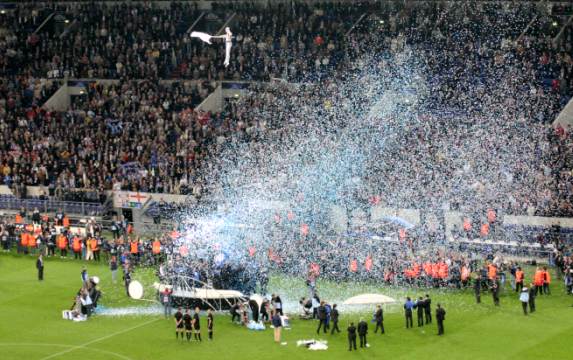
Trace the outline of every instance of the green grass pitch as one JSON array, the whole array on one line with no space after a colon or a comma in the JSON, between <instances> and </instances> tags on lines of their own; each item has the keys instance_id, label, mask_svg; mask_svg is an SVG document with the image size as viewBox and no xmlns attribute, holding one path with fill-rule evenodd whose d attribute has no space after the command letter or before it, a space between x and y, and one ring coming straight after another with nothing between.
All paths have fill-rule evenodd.
<instances>
[{"instance_id":1,"label":"green grass pitch","mask_svg":"<svg viewBox=\"0 0 573 360\"><path fill-rule=\"evenodd\" d=\"M572 359L571 338L573 331L573 297L564 294L563 284L553 274L552 295L537 298L537 312L527 317L523 315L517 296L507 289L502 296L500 308L494 308L490 294L484 294L481 305L475 304L472 291L430 291L434 306L439 301L446 309L445 336L438 338L435 324L421 328L405 329L402 311L385 314L386 335L374 335L372 324L368 338L371 348L348 353L345 329L349 321L358 321L361 315L369 322L372 312L361 314L342 314L341 323L342 334L315 337L316 322L292 319L292 330L282 332L286 346L275 345L271 328L260 332L250 331L231 323L229 314L216 315L214 341L208 342L204 331L202 343L175 340L173 320L159 315L114 317L110 316L95 316L88 321L77 323L61 319L61 311L71 305L73 296L80 286L81 262L47 259L45 267L45 282L36 281L35 258L3 253L0 257L0 360L67 359L293 359L497 359ZM100 276L104 298L101 303L107 307L144 306L149 304L127 299L121 284L111 285L111 275L105 265L88 264L89 274ZM329 350L315 352L296 346L296 340L322 338L328 340ZM339 291L360 293L360 284L318 284L325 294L335 294ZM270 289L290 281L301 288L301 295L305 293L303 281L273 277ZM380 286L379 291L404 294L407 290L385 289ZM426 290L410 290L412 296L422 295ZM367 291L375 290L377 286L370 286Z\"/></svg>"}]
</instances>

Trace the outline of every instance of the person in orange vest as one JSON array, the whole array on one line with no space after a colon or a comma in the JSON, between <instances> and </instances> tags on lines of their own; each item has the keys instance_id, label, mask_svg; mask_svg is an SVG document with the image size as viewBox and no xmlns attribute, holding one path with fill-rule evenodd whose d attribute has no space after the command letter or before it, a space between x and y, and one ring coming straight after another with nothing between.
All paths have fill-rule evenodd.
<instances>
[{"instance_id":1,"label":"person in orange vest","mask_svg":"<svg viewBox=\"0 0 573 360\"><path fill-rule=\"evenodd\" d=\"M490 209L487 210L487 219L490 224L491 224L496 222L496 214L495 210L494 210L490 208Z\"/></svg>"},{"instance_id":2,"label":"person in orange vest","mask_svg":"<svg viewBox=\"0 0 573 360\"><path fill-rule=\"evenodd\" d=\"M412 268L413 273L414 277L418 278L421 272L421 267L419 263L414 262Z\"/></svg>"},{"instance_id":3,"label":"person in orange vest","mask_svg":"<svg viewBox=\"0 0 573 360\"><path fill-rule=\"evenodd\" d=\"M472 227L471 222L469 218L464 218L463 221L463 228L466 233L466 235L469 239L470 235L469 234L472 229Z\"/></svg>"},{"instance_id":4,"label":"person in orange vest","mask_svg":"<svg viewBox=\"0 0 573 360\"><path fill-rule=\"evenodd\" d=\"M550 289L551 277L549 272L546 266L544 266L543 269L542 273L543 275L543 290L544 294L549 295L550 295Z\"/></svg>"},{"instance_id":5,"label":"person in orange vest","mask_svg":"<svg viewBox=\"0 0 573 360\"><path fill-rule=\"evenodd\" d=\"M137 239L134 239L134 240L130 242L130 253L133 260L137 263L139 262L139 248L138 250L139 243Z\"/></svg>"},{"instance_id":6,"label":"person in orange vest","mask_svg":"<svg viewBox=\"0 0 573 360\"><path fill-rule=\"evenodd\" d=\"M300 225L300 233L303 237L308 235L309 231L309 225L304 223Z\"/></svg>"},{"instance_id":7,"label":"person in orange vest","mask_svg":"<svg viewBox=\"0 0 573 360\"><path fill-rule=\"evenodd\" d=\"M411 284L412 272L412 270L408 268L406 269L404 269L404 275L408 284Z\"/></svg>"},{"instance_id":8,"label":"person in orange vest","mask_svg":"<svg viewBox=\"0 0 573 360\"><path fill-rule=\"evenodd\" d=\"M349 270L354 273L357 272L358 267L357 262L355 259L353 259L350 264Z\"/></svg>"},{"instance_id":9,"label":"person in orange vest","mask_svg":"<svg viewBox=\"0 0 573 360\"><path fill-rule=\"evenodd\" d=\"M28 254L28 233L23 229L20 235L21 238L20 243L20 248L18 252L23 252L24 254Z\"/></svg>"},{"instance_id":10,"label":"person in orange vest","mask_svg":"<svg viewBox=\"0 0 573 360\"><path fill-rule=\"evenodd\" d=\"M85 239L85 260L93 260L92 242L93 238L92 237L90 236Z\"/></svg>"},{"instance_id":11,"label":"person in orange vest","mask_svg":"<svg viewBox=\"0 0 573 360\"><path fill-rule=\"evenodd\" d=\"M23 218L18 212L15 217L15 223L18 224L22 224L24 223L24 219Z\"/></svg>"},{"instance_id":12,"label":"person in orange vest","mask_svg":"<svg viewBox=\"0 0 573 360\"><path fill-rule=\"evenodd\" d=\"M37 245L36 238L31 231L28 234L28 241L27 241L30 252L31 253L33 252Z\"/></svg>"},{"instance_id":13,"label":"person in orange vest","mask_svg":"<svg viewBox=\"0 0 573 360\"><path fill-rule=\"evenodd\" d=\"M93 237L91 237L88 241L88 243L89 249L91 253L91 258L92 256L93 260L100 261L99 256L99 248L97 239Z\"/></svg>"},{"instance_id":14,"label":"person in orange vest","mask_svg":"<svg viewBox=\"0 0 573 360\"><path fill-rule=\"evenodd\" d=\"M426 261L423 265L422 267L425 275L425 282L427 287L431 286L432 280L431 276L432 272L432 265L431 263Z\"/></svg>"},{"instance_id":15,"label":"person in orange vest","mask_svg":"<svg viewBox=\"0 0 573 360\"><path fill-rule=\"evenodd\" d=\"M543 271L538 267L534 275L534 280L533 284L535 285L535 295L537 296L538 294L541 295L543 294L543 290L544 278Z\"/></svg>"},{"instance_id":16,"label":"person in orange vest","mask_svg":"<svg viewBox=\"0 0 573 360\"><path fill-rule=\"evenodd\" d=\"M405 229L401 228L400 230L399 228L399 240L402 244L405 241L407 234Z\"/></svg>"},{"instance_id":17,"label":"person in orange vest","mask_svg":"<svg viewBox=\"0 0 573 360\"><path fill-rule=\"evenodd\" d=\"M368 255L365 260L364 266L366 271L370 272L372 269L373 264L372 257L369 255Z\"/></svg>"},{"instance_id":18,"label":"person in orange vest","mask_svg":"<svg viewBox=\"0 0 573 360\"><path fill-rule=\"evenodd\" d=\"M82 246L80 237L77 235L75 235L72 240L72 249L74 253L74 259L81 260L82 258L81 251L82 253Z\"/></svg>"},{"instance_id":19,"label":"person in orange vest","mask_svg":"<svg viewBox=\"0 0 573 360\"><path fill-rule=\"evenodd\" d=\"M439 264L437 263L432 263L431 269L431 273L433 285L434 287L438 287L439 285Z\"/></svg>"},{"instance_id":20,"label":"person in orange vest","mask_svg":"<svg viewBox=\"0 0 573 360\"><path fill-rule=\"evenodd\" d=\"M491 263L487 265L488 273L488 278L491 284L492 283L493 283L497 277L497 267L493 264Z\"/></svg>"},{"instance_id":21,"label":"person in orange vest","mask_svg":"<svg viewBox=\"0 0 573 360\"><path fill-rule=\"evenodd\" d=\"M384 281L389 284L390 283L391 283L393 279L393 275L391 271L387 269L385 269L384 272Z\"/></svg>"},{"instance_id":22,"label":"person in orange vest","mask_svg":"<svg viewBox=\"0 0 573 360\"><path fill-rule=\"evenodd\" d=\"M516 292L520 294L523 288L524 280L524 273L521 268L522 267L517 267L515 274L516 282Z\"/></svg>"},{"instance_id":23,"label":"person in orange vest","mask_svg":"<svg viewBox=\"0 0 573 360\"><path fill-rule=\"evenodd\" d=\"M70 220L68 216L64 216L63 221L62 220L63 225L65 228L69 228L70 226Z\"/></svg>"},{"instance_id":24,"label":"person in orange vest","mask_svg":"<svg viewBox=\"0 0 573 360\"><path fill-rule=\"evenodd\" d=\"M448 264L442 261L439 265L438 270L438 277L440 280L440 286L447 286L448 284L448 277L449 273Z\"/></svg>"},{"instance_id":25,"label":"person in orange vest","mask_svg":"<svg viewBox=\"0 0 573 360\"><path fill-rule=\"evenodd\" d=\"M469 267L464 264L461 269L461 275L460 275L462 286L465 287L468 285L469 280L470 276L470 272Z\"/></svg>"},{"instance_id":26,"label":"person in orange vest","mask_svg":"<svg viewBox=\"0 0 573 360\"><path fill-rule=\"evenodd\" d=\"M138 241L139 240L135 239L131 241L130 242L130 254L134 255L139 253L138 245Z\"/></svg>"},{"instance_id":27,"label":"person in orange vest","mask_svg":"<svg viewBox=\"0 0 573 360\"><path fill-rule=\"evenodd\" d=\"M67 256L68 241L67 237L63 234L59 234L61 235L58 235L57 244L58 248L60 251L61 258L66 258Z\"/></svg>"},{"instance_id":28,"label":"person in orange vest","mask_svg":"<svg viewBox=\"0 0 573 360\"><path fill-rule=\"evenodd\" d=\"M160 262L161 244L161 243L157 238L153 241L152 246L152 253L154 258L155 264L158 264Z\"/></svg>"},{"instance_id":29,"label":"person in orange vest","mask_svg":"<svg viewBox=\"0 0 573 360\"><path fill-rule=\"evenodd\" d=\"M446 263L442 262L439 265L438 273L438 277L439 277L442 283L445 283L448 276L448 267Z\"/></svg>"},{"instance_id":30,"label":"person in orange vest","mask_svg":"<svg viewBox=\"0 0 573 360\"><path fill-rule=\"evenodd\" d=\"M486 213L487 215L487 221L489 225L489 232L493 233L495 238L495 229L497 225L497 215L496 210L489 208Z\"/></svg>"},{"instance_id":31,"label":"person in orange vest","mask_svg":"<svg viewBox=\"0 0 573 360\"><path fill-rule=\"evenodd\" d=\"M485 223L481 225L480 232L481 237L487 237L489 235L489 231L490 227L489 223Z\"/></svg>"},{"instance_id":32,"label":"person in orange vest","mask_svg":"<svg viewBox=\"0 0 573 360\"><path fill-rule=\"evenodd\" d=\"M425 262L423 265L423 269L426 276L431 277L432 271L432 264L428 262Z\"/></svg>"}]
</instances>

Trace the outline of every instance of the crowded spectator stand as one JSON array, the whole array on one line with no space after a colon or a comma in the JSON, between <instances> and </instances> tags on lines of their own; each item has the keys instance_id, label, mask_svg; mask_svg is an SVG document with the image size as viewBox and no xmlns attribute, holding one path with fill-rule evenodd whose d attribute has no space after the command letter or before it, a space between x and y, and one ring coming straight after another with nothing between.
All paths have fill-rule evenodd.
<instances>
[{"instance_id":1,"label":"crowded spectator stand","mask_svg":"<svg viewBox=\"0 0 573 360\"><path fill-rule=\"evenodd\" d=\"M549 17L526 31L536 12L529 3L508 7L493 3L473 3L462 6L421 3L410 6L401 3L311 4L293 2L291 9L282 4L259 7L243 3L215 4L210 13L221 24L232 17L232 29L237 29L232 63L225 70L218 50L191 40L186 31L200 13L191 3L171 3L166 7L138 3L113 5L95 2L53 5L37 9L32 4L19 5L2 16L3 33L0 90L1 134L4 144L0 149L2 181L14 194L0 197L2 209L39 208L39 212L54 212L63 205L52 199L69 200L83 191L95 193L92 206L72 205L65 212L101 216L100 195L107 191L191 194L193 200L182 206L160 203L147 206L148 217L176 222L187 217L189 207L212 210L216 199L224 198L225 164L237 160L238 155L273 157L276 139L314 127L315 110L342 129L345 119L364 115L352 109L336 112L348 74L359 74L364 64L350 61L374 52L382 55L371 60L381 71L384 87L401 74L404 54L413 51L423 60L430 90L411 128L398 132L398 139L386 156L392 159L415 153L410 161L396 162L394 167L383 167L380 156L363 165L374 173L343 195L349 215L379 203L392 208L430 209L430 215L443 219L444 215L434 204L445 204L463 214L462 226L452 231L452 245L442 223L433 228L425 223L413 230L395 229L384 251L367 230L327 236L321 227L323 216L296 208L298 194L291 192L292 211L257 225L272 229L266 246L249 246L240 253L254 268L245 270L246 278L264 277L268 270L297 274L317 265L320 276L332 279L383 279L390 284L461 287L470 272L478 271L476 260L464 254L479 252L493 262L496 244L534 242L557 251L557 259L564 256L562 244L543 235L538 239L531 233L509 238L489 212L495 208L497 217L527 215L572 217L573 133L568 129L550 124L572 95L573 68L570 25L557 34L560 16ZM181 254L181 247L168 231L154 239L138 236L132 223L118 219L109 226L114 239L104 239L101 228L90 222L74 228L64 217L53 222L20 214L20 219L6 222L4 229L22 253L44 252L91 261L118 257L122 265L158 265L166 255L180 256L202 280L214 280L207 267ZM220 112L197 111L198 104L214 90L213 82L225 79L255 81L240 99L226 102ZM85 93L71 97L68 109L51 111L41 107L62 83L45 77L49 75L82 84ZM55 10L65 15L72 26L29 33ZM26 199L26 186L48 187L46 199ZM486 109L510 109L493 117L483 116ZM489 156L502 143L507 156ZM252 166L246 177L257 178L261 170ZM413 89L402 84L397 93L405 96ZM474 174L484 167L500 171L484 171L478 182ZM527 154L523 161L513 162L513 154ZM285 80L277 84L258 84L274 78ZM424 248L428 244L442 245L444 249ZM297 245L285 249L285 238ZM482 137L483 142L471 142L472 137ZM399 121L387 119L393 127ZM509 266L500 259L497 266Z\"/></svg>"}]
</instances>

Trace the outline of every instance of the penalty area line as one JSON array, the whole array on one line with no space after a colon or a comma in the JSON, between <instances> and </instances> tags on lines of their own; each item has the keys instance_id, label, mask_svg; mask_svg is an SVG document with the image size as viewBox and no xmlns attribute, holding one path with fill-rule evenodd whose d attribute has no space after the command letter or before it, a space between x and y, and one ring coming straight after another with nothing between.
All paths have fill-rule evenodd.
<instances>
[{"instance_id":1,"label":"penalty area line","mask_svg":"<svg viewBox=\"0 0 573 360\"><path fill-rule=\"evenodd\" d=\"M125 333L150 324L160 320L160 317L129 328L107 335L90 341L83 344L77 345L70 348L53 354L43 358L40 360L46 360L54 358L58 356L63 355L72 351L84 348L89 345L108 339L121 334Z\"/></svg>"},{"instance_id":2,"label":"penalty area line","mask_svg":"<svg viewBox=\"0 0 573 360\"><path fill-rule=\"evenodd\" d=\"M60 344L48 343L0 343L0 347L55 347L72 348L77 345ZM133 360L128 357L121 354L101 349L84 347L80 348L86 350L93 351L109 355L125 360Z\"/></svg>"}]
</instances>

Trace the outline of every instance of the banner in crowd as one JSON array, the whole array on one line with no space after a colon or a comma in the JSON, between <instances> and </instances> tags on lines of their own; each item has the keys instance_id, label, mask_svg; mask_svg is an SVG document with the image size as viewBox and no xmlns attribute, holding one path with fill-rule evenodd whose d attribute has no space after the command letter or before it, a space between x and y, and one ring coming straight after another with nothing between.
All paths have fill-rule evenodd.
<instances>
[{"instance_id":1,"label":"banner in crowd","mask_svg":"<svg viewBox=\"0 0 573 360\"><path fill-rule=\"evenodd\" d=\"M113 197L113 204L115 208L121 208L142 209L145 203L151 199L151 194L147 193L132 192L120 191L115 191Z\"/></svg>"}]
</instances>

